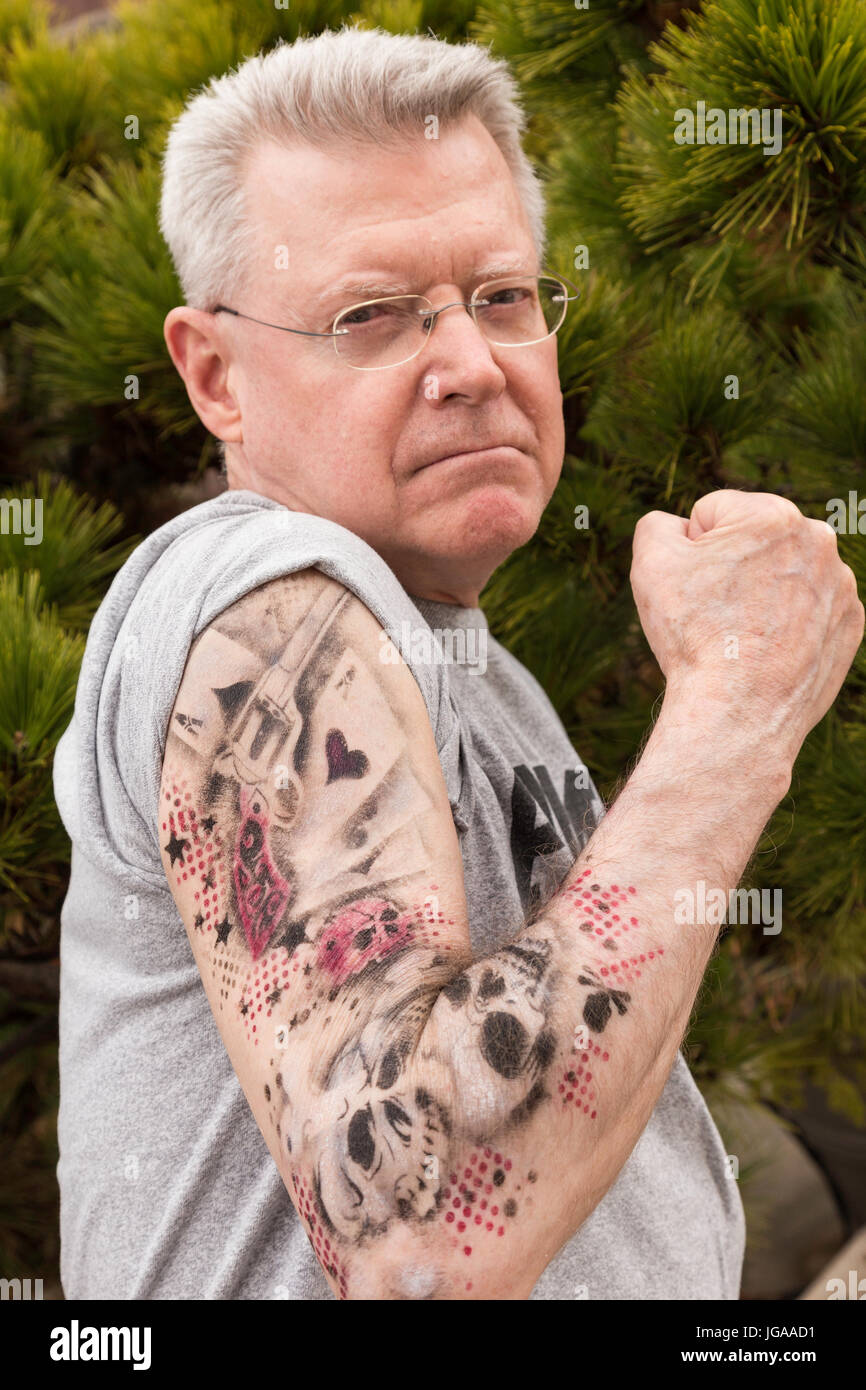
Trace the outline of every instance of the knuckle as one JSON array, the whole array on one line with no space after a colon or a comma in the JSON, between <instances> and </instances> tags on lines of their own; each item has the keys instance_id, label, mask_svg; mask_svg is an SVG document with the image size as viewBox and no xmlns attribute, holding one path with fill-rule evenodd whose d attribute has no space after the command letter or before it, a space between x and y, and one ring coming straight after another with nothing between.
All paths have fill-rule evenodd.
<instances>
[{"instance_id":1,"label":"knuckle","mask_svg":"<svg viewBox=\"0 0 866 1390\"><path fill-rule=\"evenodd\" d=\"M653 513L649 513L638 521L633 535L632 554L632 567L645 564L649 552L657 546L657 533L651 521Z\"/></svg>"},{"instance_id":2,"label":"knuckle","mask_svg":"<svg viewBox=\"0 0 866 1390\"><path fill-rule=\"evenodd\" d=\"M636 524L634 530L634 537L644 536L647 532L652 530L663 513L657 509L641 514Z\"/></svg>"},{"instance_id":3,"label":"knuckle","mask_svg":"<svg viewBox=\"0 0 866 1390\"><path fill-rule=\"evenodd\" d=\"M815 547L828 556L838 556L838 545L836 533L826 521L812 518L806 518L806 525L808 529L807 533Z\"/></svg>"},{"instance_id":4,"label":"knuckle","mask_svg":"<svg viewBox=\"0 0 866 1390\"><path fill-rule=\"evenodd\" d=\"M781 529L790 529L802 523L804 518L798 507L788 499L775 494L764 494L763 499L763 508L766 518L769 522L774 523Z\"/></svg>"},{"instance_id":5,"label":"knuckle","mask_svg":"<svg viewBox=\"0 0 866 1390\"><path fill-rule=\"evenodd\" d=\"M841 571L841 583L845 590L847 590L851 597L859 603L858 586L856 575L850 566L840 561Z\"/></svg>"},{"instance_id":6,"label":"knuckle","mask_svg":"<svg viewBox=\"0 0 866 1390\"><path fill-rule=\"evenodd\" d=\"M849 566L838 560L833 576L833 585L837 601L844 613L856 616L862 605L860 601L856 576Z\"/></svg>"}]
</instances>

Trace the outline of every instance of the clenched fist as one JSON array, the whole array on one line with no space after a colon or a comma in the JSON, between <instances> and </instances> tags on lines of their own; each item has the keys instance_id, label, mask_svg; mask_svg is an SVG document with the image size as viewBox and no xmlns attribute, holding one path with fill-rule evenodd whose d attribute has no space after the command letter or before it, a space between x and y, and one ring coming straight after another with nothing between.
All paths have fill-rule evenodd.
<instances>
[{"instance_id":1,"label":"clenched fist","mask_svg":"<svg viewBox=\"0 0 866 1390\"><path fill-rule=\"evenodd\" d=\"M864 612L852 570L839 558L835 533L826 522L805 518L794 504L773 494L720 490L698 500L688 520L656 510L642 517L635 530L631 582L642 626L668 684L668 695L675 699L681 689L726 707L731 716L763 728L792 763L805 737L832 705L864 634Z\"/></svg>"}]
</instances>

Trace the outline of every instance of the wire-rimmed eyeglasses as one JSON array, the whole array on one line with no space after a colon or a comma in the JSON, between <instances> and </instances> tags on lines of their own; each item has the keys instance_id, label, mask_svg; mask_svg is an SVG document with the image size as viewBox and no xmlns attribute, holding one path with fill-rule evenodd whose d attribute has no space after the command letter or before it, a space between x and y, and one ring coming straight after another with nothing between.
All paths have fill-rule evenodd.
<instances>
[{"instance_id":1,"label":"wire-rimmed eyeglasses","mask_svg":"<svg viewBox=\"0 0 866 1390\"><path fill-rule=\"evenodd\" d=\"M345 364L357 370L376 370L399 365L414 358L423 349L441 314L453 307L464 307L488 342L499 347L529 346L546 340L557 332L565 318L568 304L580 297L578 288L562 277L546 273L539 276L507 276L484 282L475 290L469 302L456 301L437 308L424 296L404 295L379 298L352 305L338 313L329 332L312 332L269 323L220 304L211 313L225 312L284 332L333 340L336 354Z\"/></svg>"}]
</instances>

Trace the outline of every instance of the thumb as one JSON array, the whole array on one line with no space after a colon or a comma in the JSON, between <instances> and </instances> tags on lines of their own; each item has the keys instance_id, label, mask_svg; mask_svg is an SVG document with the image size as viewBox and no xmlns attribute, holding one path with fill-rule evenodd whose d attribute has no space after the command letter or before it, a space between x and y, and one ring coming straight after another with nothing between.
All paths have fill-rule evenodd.
<instances>
[{"instance_id":1,"label":"thumb","mask_svg":"<svg viewBox=\"0 0 866 1390\"><path fill-rule=\"evenodd\" d=\"M729 489L721 489L705 495L697 500L691 511L686 532L688 539L695 540L707 532L726 524L735 523L747 517L752 509L749 494L741 490Z\"/></svg>"}]
</instances>

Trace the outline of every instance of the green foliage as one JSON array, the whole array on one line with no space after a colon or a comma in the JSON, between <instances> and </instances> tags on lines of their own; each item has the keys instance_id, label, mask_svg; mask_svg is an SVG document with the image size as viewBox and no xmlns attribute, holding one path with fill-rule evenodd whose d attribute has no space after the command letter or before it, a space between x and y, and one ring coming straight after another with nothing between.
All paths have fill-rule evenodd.
<instances>
[{"instance_id":1,"label":"green foliage","mask_svg":"<svg viewBox=\"0 0 866 1390\"><path fill-rule=\"evenodd\" d=\"M99 507L76 494L68 482L43 474L15 495L20 502L30 499L29 529L39 540L30 545L10 516L6 534L0 535L0 910L9 906L6 895L26 906L44 903L53 886L61 884L70 846L54 803L51 769L56 743L71 717L85 633L110 578L135 544L134 538L116 541L123 522L116 508L107 503ZM41 503L41 536L33 526L37 498ZM0 942L8 925L0 924Z\"/></svg>"},{"instance_id":2,"label":"green foliage","mask_svg":"<svg viewBox=\"0 0 866 1390\"><path fill-rule=\"evenodd\" d=\"M544 157L563 144L563 135L572 138L590 110L597 121L616 92L623 64L646 65L640 31L632 21L643 7L640 0L592 0L585 10L577 11L573 0L481 0L469 35L480 43L492 42L498 55L507 59L526 96L532 115L532 129L528 147L535 157Z\"/></svg>"},{"instance_id":3,"label":"green foliage","mask_svg":"<svg viewBox=\"0 0 866 1390\"><path fill-rule=\"evenodd\" d=\"M634 333L636 325L628 322L628 314L634 307L628 289L619 283L611 283L602 275L586 275L569 267L566 258L569 248L564 248L561 255L555 242L550 249L549 259L555 268L566 266L561 272L578 287L579 297L570 305L566 319L560 331L558 344L560 380L565 398L586 396L605 376Z\"/></svg>"},{"instance_id":4,"label":"green foliage","mask_svg":"<svg viewBox=\"0 0 866 1390\"><path fill-rule=\"evenodd\" d=\"M51 9L45 0L0 0L0 80L5 80L7 65L12 48L18 41L33 42L46 32Z\"/></svg>"},{"instance_id":5,"label":"green foliage","mask_svg":"<svg viewBox=\"0 0 866 1390\"><path fill-rule=\"evenodd\" d=\"M625 82L616 105L622 122L621 172L625 185L621 200L634 230L651 249L728 232L784 235L785 244L837 264L861 284L866 280L866 8L857 0L796 0L711 0L683 31L670 26L649 52L663 74L647 78L635 74ZM694 109L700 99L709 108L782 110L783 143L780 153L766 157L760 144L678 145L671 138L677 109Z\"/></svg>"},{"instance_id":6,"label":"green foliage","mask_svg":"<svg viewBox=\"0 0 866 1390\"><path fill-rule=\"evenodd\" d=\"M56 1006L42 1001L47 981L55 984L59 905L68 883L69 841L53 796L53 763L58 740L71 719L86 631L111 576L135 544L135 538L117 539L123 525L121 514L110 503L99 507L77 495L68 482L41 471L35 482L5 496L4 530L0 533L0 956L15 960L18 971L36 971L40 985L31 999L20 976L15 994L0 988L0 1049L9 1049L0 1070L0 1276L16 1276L23 1269L53 1270L57 1266L56 1111L57 1107ZM28 502L32 507L16 514L11 504Z\"/></svg>"},{"instance_id":7,"label":"green foliage","mask_svg":"<svg viewBox=\"0 0 866 1390\"><path fill-rule=\"evenodd\" d=\"M290 42L299 36L340 26L352 7L344 0L292 0L286 9L279 9L269 0L199 0L192 6L185 0L150 0L144 5L132 0L118 6L119 28L98 40L101 65L112 74L112 85L105 98L114 127L120 131L128 114L139 117L142 147L155 148L165 136L166 124L192 92L241 63L246 58L283 40ZM129 141L128 157L136 158L135 141Z\"/></svg>"},{"instance_id":8,"label":"green foliage","mask_svg":"<svg viewBox=\"0 0 866 1390\"><path fill-rule=\"evenodd\" d=\"M0 269L0 322L13 318L23 305L25 285L38 277L50 262L58 225L58 198L48 149L38 133L18 129L0 110Z\"/></svg>"},{"instance_id":9,"label":"green foliage","mask_svg":"<svg viewBox=\"0 0 866 1390\"><path fill-rule=\"evenodd\" d=\"M635 272L658 271L659 258L647 258L646 249L631 229L619 200L622 189L616 172L617 126L612 112L599 111L592 121L574 121L569 139L557 141L547 157L548 233L550 237L592 247L592 264L603 265L612 278L621 279Z\"/></svg>"},{"instance_id":10,"label":"green foliage","mask_svg":"<svg viewBox=\"0 0 866 1390\"><path fill-rule=\"evenodd\" d=\"M412 32L417 30L421 23L423 7L422 0L368 0L357 16L359 27L368 28L383 28L390 32Z\"/></svg>"},{"instance_id":11,"label":"green foliage","mask_svg":"<svg viewBox=\"0 0 866 1390\"><path fill-rule=\"evenodd\" d=\"M0 885L25 902L44 893L46 875L67 859L67 842L54 802L50 768L56 744L71 716L79 667L83 649L83 637L65 632L52 608L44 606L37 570L23 575L13 571L0 572L0 800L3 808L0 826Z\"/></svg>"},{"instance_id":12,"label":"green foliage","mask_svg":"<svg viewBox=\"0 0 866 1390\"><path fill-rule=\"evenodd\" d=\"M33 379L56 409L68 404L112 404L117 410L149 415L169 430L187 430L194 422L183 385L168 356L163 337L163 321L168 310L181 299L178 283L156 219L160 167L150 158L141 168L128 164L109 164L106 176L91 172L88 189L72 194L76 207L75 239L68 249L66 270L48 270L31 292L31 299L43 310L43 324L27 333L37 364ZM128 377L138 377L139 396L127 403Z\"/></svg>"},{"instance_id":13,"label":"green foliage","mask_svg":"<svg viewBox=\"0 0 866 1390\"><path fill-rule=\"evenodd\" d=\"M440 38L456 40L463 38L475 11L474 0L364 0L347 18L347 22L365 28L379 28L396 33L431 33Z\"/></svg>"},{"instance_id":14,"label":"green foliage","mask_svg":"<svg viewBox=\"0 0 866 1390\"><path fill-rule=\"evenodd\" d=\"M59 1255L58 1194L56 1182L58 1085L57 1047L50 1041L33 1041L0 1066L0 1262L0 1277L21 1277L31 1270L36 1278L57 1268ZM41 1021L50 1022L48 1007L18 1006L5 991L0 991L0 1047L20 1036L22 1020L26 1029L34 1031ZM44 1291L46 1297L59 1296L59 1280L53 1281L48 1274Z\"/></svg>"},{"instance_id":15,"label":"green foliage","mask_svg":"<svg viewBox=\"0 0 866 1390\"><path fill-rule=\"evenodd\" d=\"M6 74L9 86L6 97L9 114L19 125L40 135L56 160L65 168L91 163L119 144L120 132L112 128L107 114L106 95L109 83L108 75L99 63L96 51L86 44L71 46L45 34L30 42L18 35L11 42Z\"/></svg>"},{"instance_id":16,"label":"green foliage","mask_svg":"<svg viewBox=\"0 0 866 1390\"><path fill-rule=\"evenodd\" d=\"M866 478L866 338L863 331L862 306L852 304L846 316L848 323L822 343L798 334L797 345L802 367L792 379L780 426L796 444L804 462L802 481L804 487L822 482L831 489L844 485L862 488Z\"/></svg>"},{"instance_id":17,"label":"green foliage","mask_svg":"<svg viewBox=\"0 0 866 1390\"><path fill-rule=\"evenodd\" d=\"M22 535L0 533L0 574L19 573L22 579L36 572L40 588L40 603L53 606L59 625L74 632L86 633L110 579L134 548L135 539L116 540L123 529L123 520L119 511L109 502L98 506L76 492L66 479L55 480L46 472L41 472L35 482L18 489L15 495L23 502L29 500L32 512L37 499L43 503L40 544L28 545Z\"/></svg>"},{"instance_id":18,"label":"green foliage","mask_svg":"<svg viewBox=\"0 0 866 1390\"><path fill-rule=\"evenodd\" d=\"M601 446L618 464L627 464L628 485L648 501L660 493L666 505L673 498L686 509L701 493L733 483L725 466L726 450L758 431L772 402L768 373L761 361L757 345L736 316L722 306L710 304L694 310L666 309L647 343L632 357L628 375L618 375L595 399L583 437ZM745 383L737 398L727 394L722 383L731 375Z\"/></svg>"}]
</instances>

